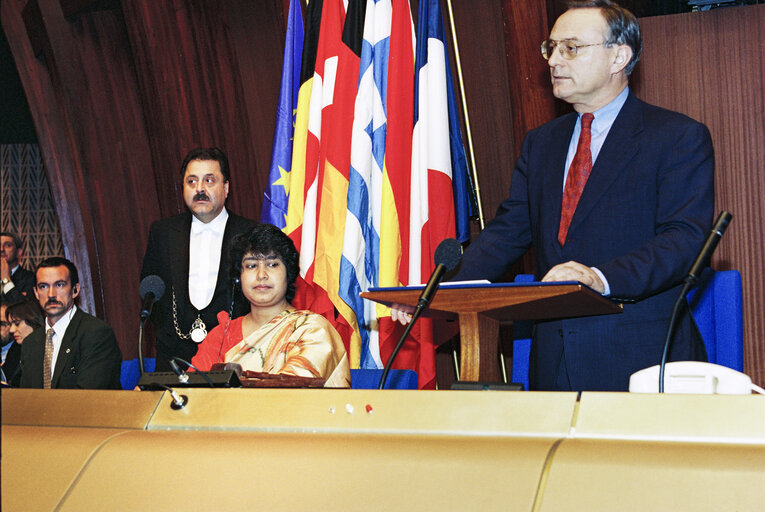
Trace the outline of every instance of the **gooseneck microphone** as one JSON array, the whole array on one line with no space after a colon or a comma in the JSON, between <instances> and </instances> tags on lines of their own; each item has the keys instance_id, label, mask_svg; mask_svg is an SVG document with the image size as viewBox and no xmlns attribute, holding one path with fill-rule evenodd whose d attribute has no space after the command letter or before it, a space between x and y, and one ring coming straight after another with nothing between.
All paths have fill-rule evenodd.
<instances>
[{"instance_id":1,"label":"gooseneck microphone","mask_svg":"<svg viewBox=\"0 0 765 512\"><path fill-rule=\"evenodd\" d=\"M435 294L445 273L455 268L461 259L462 253L462 248L460 243L455 239L444 239L438 246L434 254L434 262L436 266L429 280L418 301L418 306L423 309L427 307Z\"/></svg>"},{"instance_id":2,"label":"gooseneck microphone","mask_svg":"<svg viewBox=\"0 0 765 512\"><path fill-rule=\"evenodd\" d=\"M730 223L732 216L729 212L722 210L719 215L704 244L695 259L688 273L684 279L683 287L674 305L665 339L662 356L659 368L659 384L658 382L659 393L664 393L664 382L665 368L667 361L675 324L681 307L685 299L686 294L698 280L704 268L708 266L712 255L719 241Z\"/></svg>"},{"instance_id":3,"label":"gooseneck microphone","mask_svg":"<svg viewBox=\"0 0 765 512\"><path fill-rule=\"evenodd\" d=\"M419 317L421 313L431 302L443 278L445 273L456 267L461 260L462 252L461 244L455 239L445 239L438 246L434 254L434 262L436 266L429 280L420 296L411 320L395 347L385 367L379 384L378 389L383 389L389 372L396 357L405 340L408 336L414 324Z\"/></svg>"},{"instance_id":4,"label":"gooseneck microphone","mask_svg":"<svg viewBox=\"0 0 765 512\"><path fill-rule=\"evenodd\" d=\"M710 259L732 218L731 214L723 210L719 215L701 250L694 261L685 279L685 282L690 282L691 285L695 284L704 268L709 265Z\"/></svg>"},{"instance_id":5,"label":"gooseneck microphone","mask_svg":"<svg viewBox=\"0 0 765 512\"><path fill-rule=\"evenodd\" d=\"M140 314L139 334L138 345L138 358L140 375L145 374L142 350L143 340L143 329L145 321L150 315L152 307L155 301L159 300L165 292L165 283L158 275L149 275L142 280L139 286L139 293L142 299L142 304Z\"/></svg>"}]
</instances>

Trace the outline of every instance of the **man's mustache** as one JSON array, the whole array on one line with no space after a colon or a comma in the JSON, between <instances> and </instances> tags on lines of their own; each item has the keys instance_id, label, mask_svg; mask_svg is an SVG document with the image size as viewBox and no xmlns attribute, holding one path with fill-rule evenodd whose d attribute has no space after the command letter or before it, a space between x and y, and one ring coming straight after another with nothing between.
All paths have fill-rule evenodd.
<instances>
[{"instance_id":1,"label":"man's mustache","mask_svg":"<svg viewBox=\"0 0 765 512\"><path fill-rule=\"evenodd\" d=\"M64 305L60 302L53 299L50 299L46 302L46 306L51 305L58 305L62 306Z\"/></svg>"},{"instance_id":2,"label":"man's mustache","mask_svg":"<svg viewBox=\"0 0 765 512\"><path fill-rule=\"evenodd\" d=\"M208 195L204 192L197 192L193 197L193 201L199 201L201 200L208 201L210 200Z\"/></svg>"}]
</instances>

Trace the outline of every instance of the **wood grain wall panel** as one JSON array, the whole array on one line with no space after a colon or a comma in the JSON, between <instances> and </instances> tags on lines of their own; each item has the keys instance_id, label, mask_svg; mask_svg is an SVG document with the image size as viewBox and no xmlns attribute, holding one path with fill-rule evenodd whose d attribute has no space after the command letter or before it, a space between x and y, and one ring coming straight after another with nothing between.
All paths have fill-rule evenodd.
<instances>
[{"instance_id":1,"label":"wood grain wall panel","mask_svg":"<svg viewBox=\"0 0 765 512\"><path fill-rule=\"evenodd\" d=\"M744 370L761 386L765 381L765 283L762 277L761 253L765 244L765 203L762 198L765 182L765 98L763 92L765 65L762 48L765 23L765 5L751 6L639 19L644 35L644 52L633 85L638 95L646 101L684 113L705 123L710 128L716 152L716 210L728 209L733 215L733 220L713 259L713 266L718 269L736 269L742 272L744 295Z\"/></svg>"},{"instance_id":2,"label":"wood grain wall panel","mask_svg":"<svg viewBox=\"0 0 765 512\"><path fill-rule=\"evenodd\" d=\"M248 218L259 219L262 205L263 193L267 185L269 167L275 127L276 112L283 60L284 42L289 4L283 9L279 2L262 2L254 9L252 0L230 0L224 3L229 34L234 46L242 87L246 118L250 123L251 136L249 141L240 141L250 146L249 151L254 160L254 166L237 169L236 176L237 202L239 210L246 210Z\"/></svg>"},{"instance_id":3,"label":"wood grain wall panel","mask_svg":"<svg viewBox=\"0 0 765 512\"><path fill-rule=\"evenodd\" d=\"M556 100L552 94L549 68L546 61L541 57L540 44L549 34L546 4L542 0L523 2L504 0L505 39L508 67L511 71L510 77L513 126L513 138L516 149L514 159L519 156L523 139L528 131L549 121L556 117ZM508 277L513 277L519 273L534 273L533 248L513 266Z\"/></svg>"},{"instance_id":4,"label":"wood grain wall panel","mask_svg":"<svg viewBox=\"0 0 765 512\"><path fill-rule=\"evenodd\" d=\"M68 18L70 42L82 67L71 71L80 77L67 77L68 84L78 84L70 93L69 105L73 113L74 129L82 158L82 169L96 244L96 254L104 306L103 319L113 327L118 336L124 358L135 358L139 301L138 287L140 267L148 234L149 221L159 213L156 191L152 186L148 138L144 128L143 109L138 99L136 78L121 12L116 9L81 13Z\"/></svg>"},{"instance_id":5,"label":"wood grain wall panel","mask_svg":"<svg viewBox=\"0 0 765 512\"><path fill-rule=\"evenodd\" d=\"M484 215L487 221L494 217L497 208L508 192L516 151L513 135L513 107L511 103L511 78L517 72L509 69L505 54L503 5L497 0L477 0L470 2L453 1L452 5L461 57L468 111L470 116L476 167Z\"/></svg>"},{"instance_id":6,"label":"wood grain wall panel","mask_svg":"<svg viewBox=\"0 0 765 512\"><path fill-rule=\"evenodd\" d=\"M481 191L484 214L487 221L493 218L497 208L508 194L513 168L526 132L554 117L554 100L552 96L547 65L540 55L539 45L548 33L544 1L516 2L508 0L482 0L477 2L452 2L460 51L475 151L476 165Z\"/></svg>"},{"instance_id":7,"label":"wood grain wall panel","mask_svg":"<svg viewBox=\"0 0 765 512\"><path fill-rule=\"evenodd\" d=\"M180 188L179 166L186 153L196 146L218 146L228 154L232 171L232 185L228 205L233 211L252 218L258 217L269 159L281 65L283 23L280 11L273 3L233 2L223 5L216 1L175 0L169 1L138 0L122 3L140 88L140 94L150 138L151 152L161 213L165 217L185 210Z\"/></svg>"},{"instance_id":8,"label":"wood grain wall panel","mask_svg":"<svg viewBox=\"0 0 765 512\"><path fill-rule=\"evenodd\" d=\"M504 0L505 30L505 42L508 66L510 70L510 84L513 118L513 138L517 149L514 157L519 156L523 139L528 131L554 118L555 114L555 101L552 91L549 68L546 61L541 57L540 44L549 35L545 3L541 1L521 2Z\"/></svg>"}]
</instances>

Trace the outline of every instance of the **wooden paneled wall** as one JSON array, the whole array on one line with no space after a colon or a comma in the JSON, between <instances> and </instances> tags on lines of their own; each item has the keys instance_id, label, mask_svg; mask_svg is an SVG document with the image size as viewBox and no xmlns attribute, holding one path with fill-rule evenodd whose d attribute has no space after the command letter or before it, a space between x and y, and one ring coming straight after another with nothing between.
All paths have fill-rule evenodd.
<instances>
[{"instance_id":1,"label":"wooden paneled wall","mask_svg":"<svg viewBox=\"0 0 765 512\"><path fill-rule=\"evenodd\" d=\"M228 153L232 167L232 190L228 205L233 211L257 219L270 156L288 0L128 0L5 0L0 4L3 24L27 94L58 209L66 253L83 269L84 306L115 326L125 358L135 357L139 273L150 221L184 210L179 188L179 164L190 147L216 144ZM765 286L757 271L756 255L763 246L763 202L758 193L764 183L763 66L761 47L764 5L641 19L646 41L644 56L633 78L633 87L645 100L689 114L710 126L717 151L717 209L726 208L734 213L733 224L717 252L716 267L741 269L745 288L745 369L761 385L765 380L765 323L762 319ZM558 1L452 0L484 212L488 221L508 191L512 168L525 131L554 117L567 106L553 100L546 65L538 49L559 9ZM526 259L517 270L531 270Z\"/></svg>"},{"instance_id":2,"label":"wooden paneled wall","mask_svg":"<svg viewBox=\"0 0 765 512\"><path fill-rule=\"evenodd\" d=\"M762 253L765 246L765 116L765 62L762 39L765 34L765 4L703 12L644 18L639 21L644 35L644 51L633 81L634 89L641 98L651 103L684 113L706 124L710 129L716 153L715 190L717 211L725 209L733 214L733 219L713 258L713 267L720 270L737 269L742 273L744 318L744 371L761 385L765 382L765 282L762 275Z\"/></svg>"}]
</instances>

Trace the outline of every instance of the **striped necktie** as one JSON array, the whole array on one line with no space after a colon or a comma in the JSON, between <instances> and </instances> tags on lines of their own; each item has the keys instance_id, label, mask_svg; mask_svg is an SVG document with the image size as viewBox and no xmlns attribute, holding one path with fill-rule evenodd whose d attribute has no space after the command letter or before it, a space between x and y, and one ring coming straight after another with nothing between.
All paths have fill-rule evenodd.
<instances>
[{"instance_id":1,"label":"striped necktie","mask_svg":"<svg viewBox=\"0 0 765 512\"><path fill-rule=\"evenodd\" d=\"M53 347L53 337L55 333L54 329L51 328L46 331L44 356L43 373L43 389L51 389L51 365L54 348Z\"/></svg>"}]
</instances>

